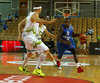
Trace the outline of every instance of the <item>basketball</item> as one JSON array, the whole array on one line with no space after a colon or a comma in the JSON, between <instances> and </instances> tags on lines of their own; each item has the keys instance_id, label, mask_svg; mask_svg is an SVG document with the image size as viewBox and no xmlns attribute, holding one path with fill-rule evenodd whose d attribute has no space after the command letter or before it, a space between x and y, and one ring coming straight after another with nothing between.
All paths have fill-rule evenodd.
<instances>
[{"instance_id":1,"label":"basketball","mask_svg":"<svg viewBox=\"0 0 100 83\"><path fill-rule=\"evenodd\" d=\"M79 33L79 41L81 42L85 42L87 38L87 37L85 33L81 33L80 35Z\"/></svg>"}]
</instances>

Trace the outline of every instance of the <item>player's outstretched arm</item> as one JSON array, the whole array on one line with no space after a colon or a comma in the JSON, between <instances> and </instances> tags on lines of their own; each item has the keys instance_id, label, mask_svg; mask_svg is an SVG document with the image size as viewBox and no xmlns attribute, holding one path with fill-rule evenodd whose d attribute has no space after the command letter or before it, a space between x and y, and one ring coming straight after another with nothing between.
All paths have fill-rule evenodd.
<instances>
[{"instance_id":1,"label":"player's outstretched arm","mask_svg":"<svg viewBox=\"0 0 100 83\"><path fill-rule=\"evenodd\" d=\"M32 15L31 22L32 20L38 22L39 23L46 24L50 24L56 21L58 18L56 18L52 20L48 21L43 19L40 19L37 13L36 13Z\"/></svg>"},{"instance_id":2,"label":"player's outstretched arm","mask_svg":"<svg viewBox=\"0 0 100 83\"><path fill-rule=\"evenodd\" d=\"M49 32L48 31L46 28L44 32L47 33L45 34L51 37L55 37L55 38L57 37Z\"/></svg>"},{"instance_id":3,"label":"player's outstretched arm","mask_svg":"<svg viewBox=\"0 0 100 83\"><path fill-rule=\"evenodd\" d=\"M72 36L73 37L78 37L79 35L80 34L75 34L73 31Z\"/></svg>"},{"instance_id":4,"label":"player's outstretched arm","mask_svg":"<svg viewBox=\"0 0 100 83\"><path fill-rule=\"evenodd\" d=\"M18 33L19 31L18 39L16 40L20 40L21 36L21 34L22 30L24 25L25 27L25 23L26 19L23 19L18 25Z\"/></svg>"},{"instance_id":5,"label":"player's outstretched arm","mask_svg":"<svg viewBox=\"0 0 100 83\"><path fill-rule=\"evenodd\" d=\"M64 43L67 45L70 45L72 43L70 41L66 41L61 39L60 37L63 31L63 27L60 26L58 30L57 37L57 41Z\"/></svg>"}]
</instances>

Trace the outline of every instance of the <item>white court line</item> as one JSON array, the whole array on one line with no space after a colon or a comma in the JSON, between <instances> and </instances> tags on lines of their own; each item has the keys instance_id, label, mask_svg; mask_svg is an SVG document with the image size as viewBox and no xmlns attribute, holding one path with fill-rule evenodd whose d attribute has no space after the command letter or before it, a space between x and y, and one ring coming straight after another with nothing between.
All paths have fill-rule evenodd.
<instances>
[{"instance_id":1,"label":"white court line","mask_svg":"<svg viewBox=\"0 0 100 83\"><path fill-rule=\"evenodd\" d=\"M61 66L76 66L75 62L61 62ZM44 61L42 65L47 66L53 66L53 62L49 61ZM16 64L23 64L23 61L8 61L5 63ZM37 62L39 61L28 61L27 65L37 65ZM91 64L85 63L81 63L82 66L90 65Z\"/></svg>"},{"instance_id":2,"label":"white court line","mask_svg":"<svg viewBox=\"0 0 100 83\"><path fill-rule=\"evenodd\" d=\"M76 55L79 56L86 57L88 55ZM72 55L65 55L65 54L62 56L74 56Z\"/></svg>"}]
</instances>

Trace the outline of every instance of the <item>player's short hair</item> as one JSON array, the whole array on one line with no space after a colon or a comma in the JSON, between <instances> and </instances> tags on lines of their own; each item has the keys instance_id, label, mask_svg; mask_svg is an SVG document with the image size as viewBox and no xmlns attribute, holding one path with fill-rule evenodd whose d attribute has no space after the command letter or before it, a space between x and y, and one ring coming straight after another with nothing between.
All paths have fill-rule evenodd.
<instances>
[{"instance_id":1,"label":"player's short hair","mask_svg":"<svg viewBox=\"0 0 100 83\"><path fill-rule=\"evenodd\" d=\"M67 20L71 21L70 20L69 18L65 18L64 21L65 22Z\"/></svg>"},{"instance_id":2,"label":"player's short hair","mask_svg":"<svg viewBox=\"0 0 100 83\"><path fill-rule=\"evenodd\" d=\"M65 23L67 19L70 23L70 19L69 18L65 18L64 20L64 24Z\"/></svg>"},{"instance_id":3,"label":"player's short hair","mask_svg":"<svg viewBox=\"0 0 100 83\"><path fill-rule=\"evenodd\" d=\"M34 7L42 7L42 5L40 4L35 4L33 7L34 12L35 10L39 10L38 9L34 9Z\"/></svg>"}]
</instances>

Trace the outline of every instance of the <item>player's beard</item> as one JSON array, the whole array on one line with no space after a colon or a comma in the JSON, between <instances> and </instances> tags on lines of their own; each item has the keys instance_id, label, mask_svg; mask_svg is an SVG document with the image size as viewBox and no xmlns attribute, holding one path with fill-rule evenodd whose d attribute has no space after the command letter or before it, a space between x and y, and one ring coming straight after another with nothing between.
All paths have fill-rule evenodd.
<instances>
[{"instance_id":1,"label":"player's beard","mask_svg":"<svg viewBox=\"0 0 100 83\"><path fill-rule=\"evenodd\" d=\"M42 8L39 12L39 16L41 14Z\"/></svg>"},{"instance_id":2,"label":"player's beard","mask_svg":"<svg viewBox=\"0 0 100 83\"><path fill-rule=\"evenodd\" d=\"M66 25L66 28L69 28L69 25Z\"/></svg>"}]
</instances>

